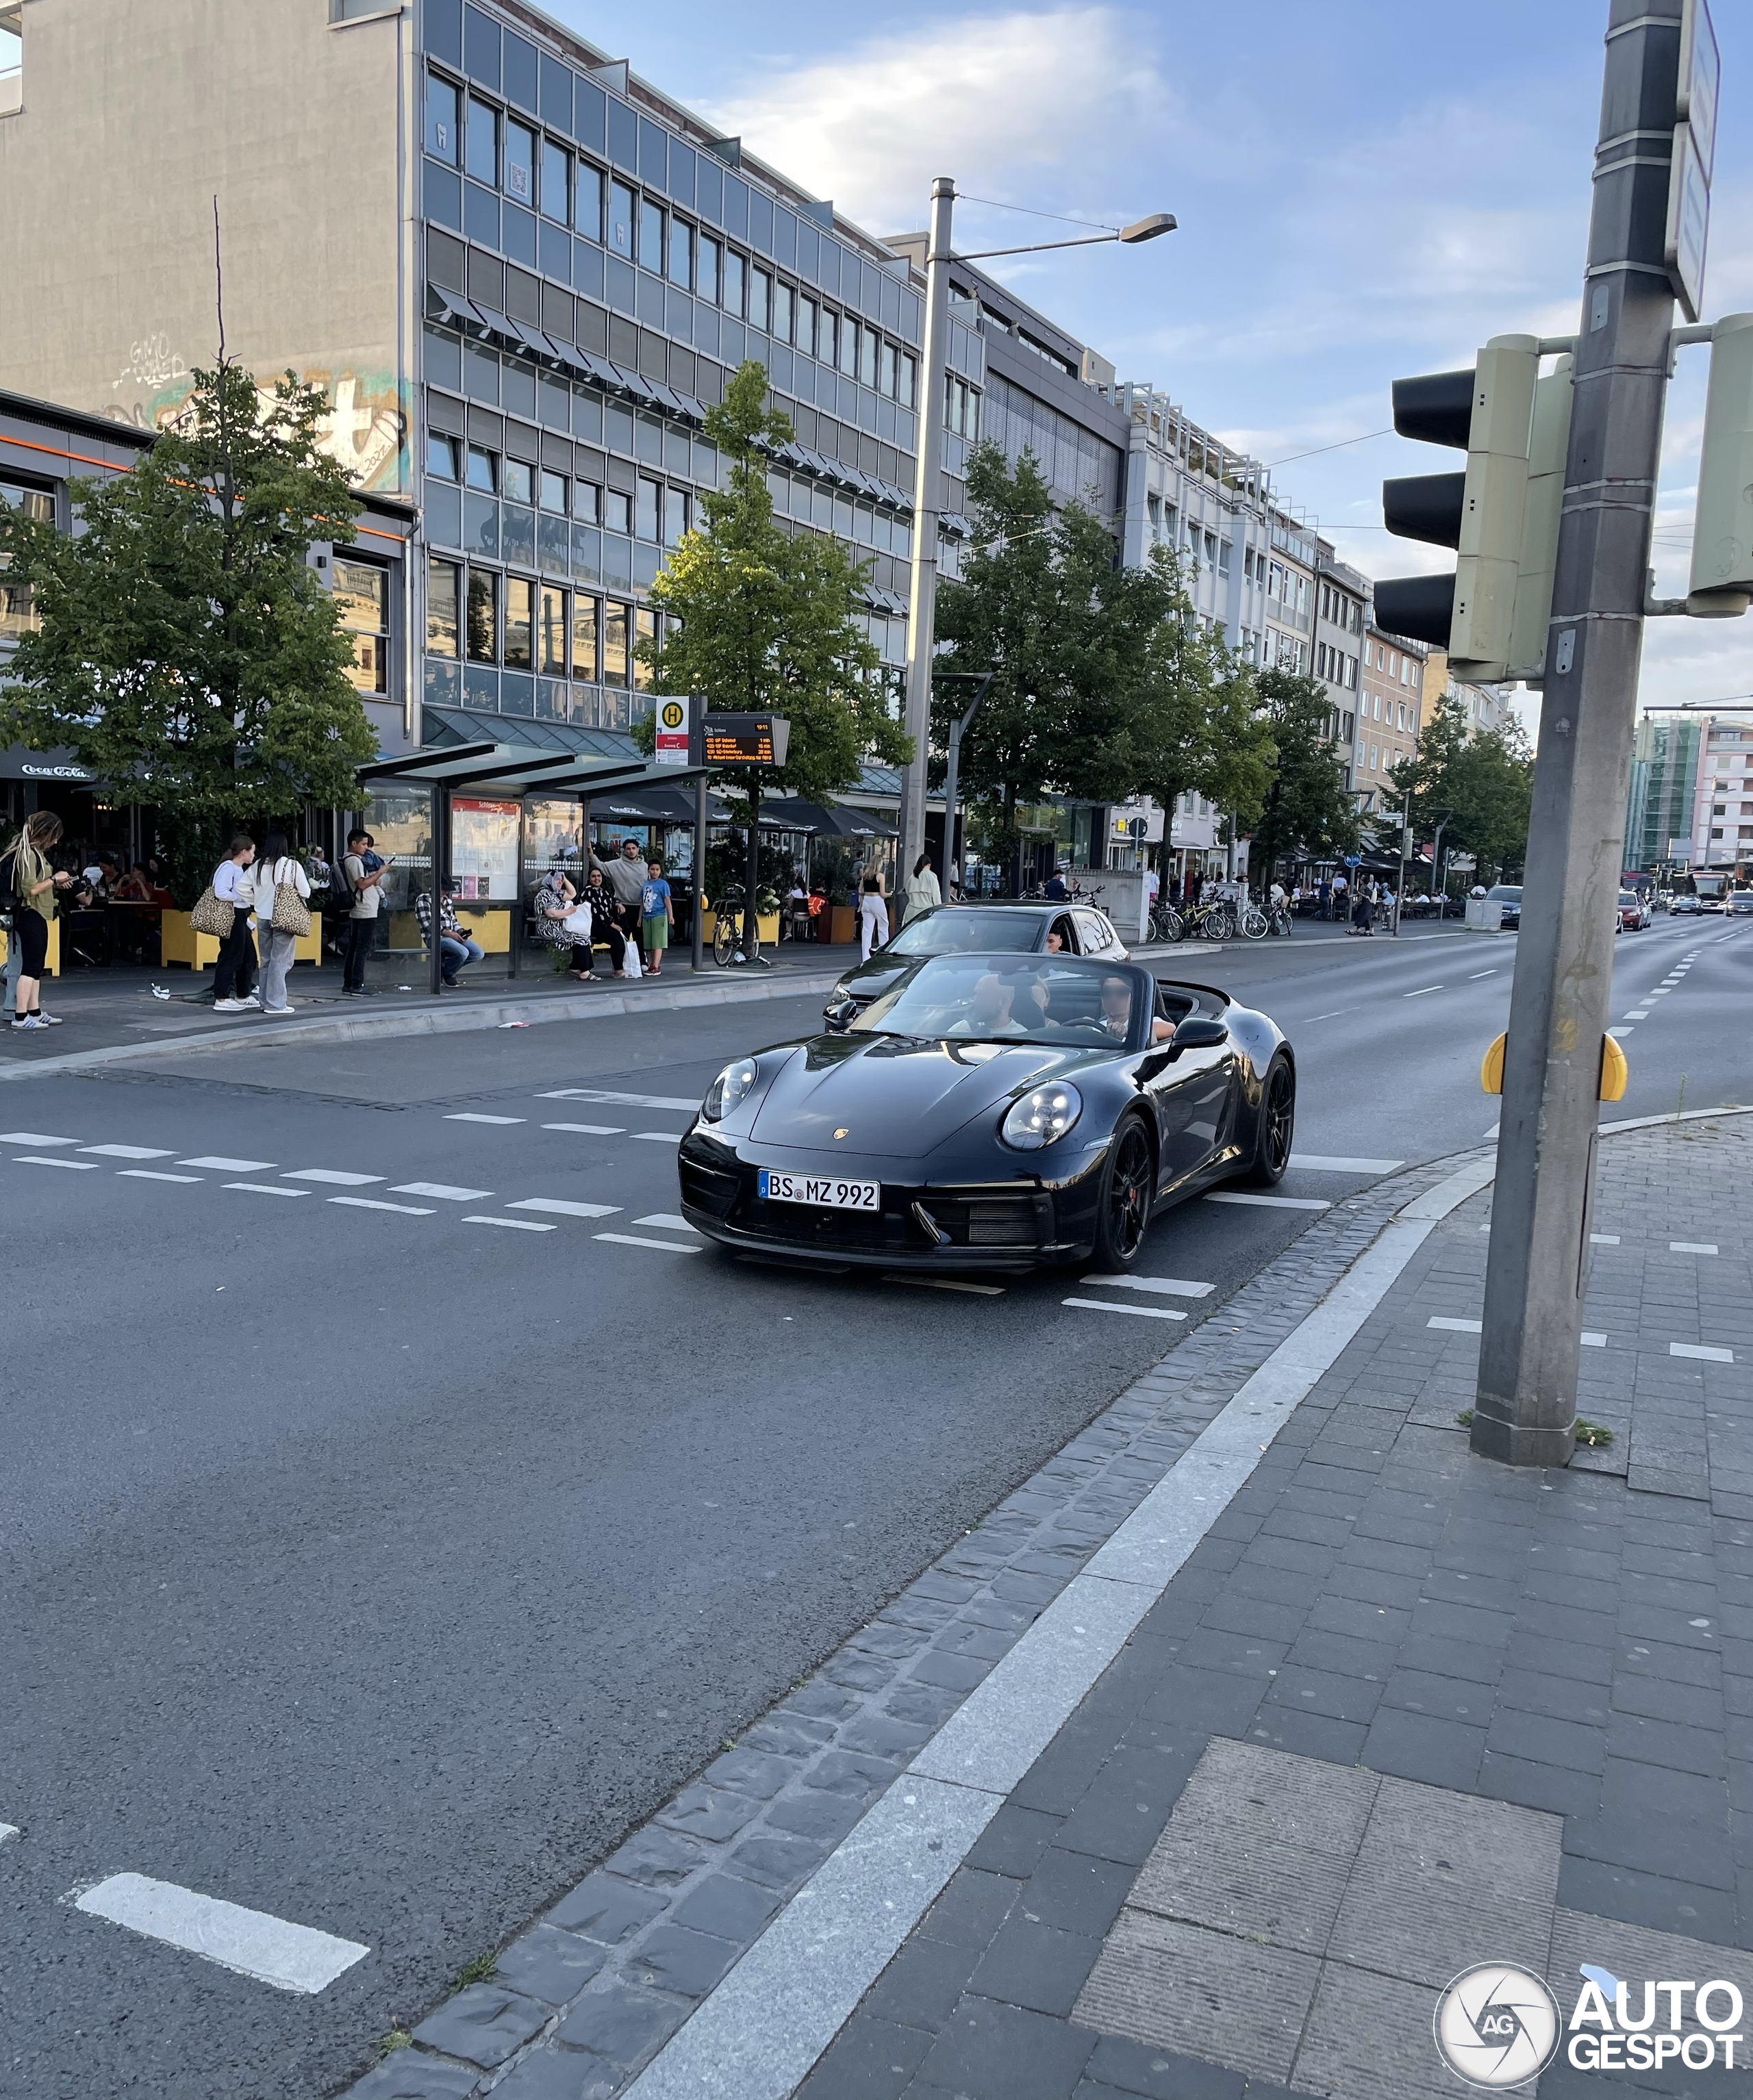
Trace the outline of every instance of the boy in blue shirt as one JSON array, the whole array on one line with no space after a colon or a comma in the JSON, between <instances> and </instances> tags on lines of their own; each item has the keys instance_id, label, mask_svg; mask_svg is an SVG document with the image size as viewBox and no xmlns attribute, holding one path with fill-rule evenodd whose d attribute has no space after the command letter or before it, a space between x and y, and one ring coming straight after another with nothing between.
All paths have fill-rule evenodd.
<instances>
[{"instance_id":1,"label":"boy in blue shirt","mask_svg":"<svg viewBox=\"0 0 1753 2100\"><path fill-rule=\"evenodd\" d=\"M661 974L662 956L669 944L670 929L673 923L673 909L669 885L665 878L662 862L654 859L647 863L647 877L641 893L642 941L647 973L654 977Z\"/></svg>"}]
</instances>

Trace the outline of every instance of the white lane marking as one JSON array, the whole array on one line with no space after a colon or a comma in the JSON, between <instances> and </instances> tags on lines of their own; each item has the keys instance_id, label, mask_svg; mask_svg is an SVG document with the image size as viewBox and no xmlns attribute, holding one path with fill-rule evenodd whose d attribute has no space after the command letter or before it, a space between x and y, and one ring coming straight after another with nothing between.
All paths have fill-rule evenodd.
<instances>
[{"instance_id":1,"label":"white lane marking","mask_svg":"<svg viewBox=\"0 0 1753 2100\"><path fill-rule=\"evenodd\" d=\"M20 1154L15 1156L13 1164L31 1163L76 1171L99 1171L97 1162L93 1161L79 1161L50 1155Z\"/></svg>"},{"instance_id":2,"label":"white lane marking","mask_svg":"<svg viewBox=\"0 0 1753 2100\"><path fill-rule=\"evenodd\" d=\"M635 1140L679 1144L683 1134L662 1132L641 1132L634 1133Z\"/></svg>"},{"instance_id":3,"label":"white lane marking","mask_svg":"<svg viewBox=\"0 0 1753 2100\"><path fill-rule=\"evenodd\" d=\"M697 1097L656 1096L635 1093L584 1088L556 1090L538 1095L536 1098L585 1101L606 1105L673 1110L693 1114L700 1105Z\"/></svg>"},{"instance_id":4,"label":"white lane marking","mask_svg":"<svg viewBox=\"0 0 1753 2100\"><path fill-rule=\"evenodd\" d=\"M816 1871L805 1897L790 1901L629 2089L624 2100L779 2100L796 2090L1003 1805L1256 1469L1264 1449L1361 1328L1441 1217L1482 1185L1481 1165L1454 1174L1394 1220L1254 1374Z\"/></svg>"},{"instance_id":5,"label":"white lane marking","mask_svg":"<svg viewBox=\"0 0 1753 2100\"><path fill-rule=\"evenodd\" d=\"M1597 1233L1591 1233L1590 1237L1592 1243L1617 1246L1621 1243L1620 1236L1614 1234Z\"/></svg>"},{"instance_id":6,"label":"white lane marking","mask_svg":"<svg viewBox=\"0 0 1753 2100\"><path fill-rule=\"evenodd\" d=\"M348 1171L312 1167L308 1169L288 1171L285 1177L288 1180L348 1187L357 1187L382 1183L386 1177Z\"/></svg>"},{"instance_id":7,"label":"white lane marking","mask_svg":"<svg viewBox=\"0 0 1753 2100\"><path fill-rule=\"evenodd\" d=\"M1115 1314L1174 1321L1185 1321L1186 1314L1177 1309L1072 1296L1062 1300L1062 1305L1075 1308L1097 1310Z\"/></svg>"},{"instance_id":8,"label":"white lane marking","mask_svg":"<svg viewBox=\"0 0 1753 2100\"><path fill-rule=\"evenodd\" d=\"M1201 1299L1214 1291L1217 1286L1210 1282L1146 1276L1093 1274L1079 1278L1083 1286L1103 1286L1159 1294Z\"/></svg>"},{"instance_id":9,"label":"white lane marking","mask_svg":"<svg viewBox=\"0 0 1753 2100\"><path fill-rule=\"evenodd\" d=\"M968 1295L1005 1295L1008 1287L951 1278L943 1278L897 1273L884 1273L881 1279L884 1282L942 1290Z\"/></svg>"},{"instance_id":10,"label":"white lane marking","mask_svg":"<svg viewBox=\"0 0 1753 2100\"><path fill-rule=\"evenodd\" d=\"M1608 1035L1616 1039L1622 1039L1633 1031L1632 1028L1626 1026L1618 1026L1608 1029L1606 1032Z\"/></svg>"},{"instance_id":11,"label":"white lane marking","mask_svg":"<svg viewBox=\"0 0 1753 2100\"><path fill-rule=\"evenodd\" d=\"M1605 1348L1609 1343L1606 1333L1583 1330L1579 1338L1582 1346L1597 1348Z\"/></svg>"},{"instance_id":12,"label":"white lane marking","mask_svg":"<svg viewBox=\"0 0 1753 2100\"><path fill-rule=\"evenodd\" d=\"M1481 1320L1437 1316L1433 1316L1427 1320L1427 1328L1467 1334L1480 1334L1482 1330Z\"/></svg>"},{"instance_id":13,"label":"white lane marking","mask_svg":"<svg viewBox=\"0 0 1753 2100\"><path fill-rule=\"evenodd\" d=\"M1482 1133L1483 1138L1487 1140L1495 1140L1500 1135L1500 1123L1495 1123Z\"/></svg>"},{"instance_id":14,"label":"white lane marking","mask_svg":"<svg viewBox=\"0 0 1753 2100\"><path fill-rule=\"evenodd\" d=\"M1628 1012L1621 1017L1627 1021L1638 1021L1649 1018L1651 1009L1645 1008L1640 1008Z\"/></svg>"},{"instance_id":15,"label":"white lane marking","mask_svg":"<svg viewBox=\"0 0 1753 2100\"><path fill-rule=\"evenodd\" d=\"M224 1188L284 1198L301 1198L314 1193L307 1189L287 1187L276 1185L263 1185L244 1181L223 1183Z\"/></svg>"},{"instance_id":16,"label":"white lane marking","mask_svg":"<svg viewBox=\"0 0 1753 2100\"><path fill-rule=\"evenodd\" d=\"M1327 1201L1318 1199L1299 1198L1235 1191L1220 1191L1210 1193L1203 1199L1220 1203L1254 1207L1291 1208L1319 1211L1332 1207Z\"/></svg>"},{"instance_id":17,"label":"white lane marking","mask_svg":"<svg viewBox=\"0 0 1753 2100\"><path fill-rule=\"evenodd\" d=\"M154 1149L113 1144L101 1144L82 1147L82 1151L91 1155L139 1161L174 1156L171 1149Z\"/></svg>"},{"instance_id":18,"label":"white lane marking","mask_svg":"<svg viewBox=\"0 0 1753 2100\"><path fill-rule=\"evenodd\" d=\"M470 1112L458 1112L447 1114L444 1119L468 1121L471 1123L491 1125L505 1126L520 1124L527 1119L523 1118Z\"/></svg>"},{"instance_id":19,"label":"white lane marking","mask_svg":"<svg viewBox=\"0 0 1753 2100\"><path fill-rule=\"evenodd\" d=\"M697 1231L683 1216L674 1214L656 1213L640 1217L631 1221L636 1225L685 1231L691 1233Z\"/></svg>"},{"instance_id":20,"label":"white lane marking","mask_svg":"<svg viewBox=\"0 0 1753 2100\"><path fill-rule=\"evenodd\" d=\"M474 1224L545 1233L557 1230L556 1226L532 1221L477 1214L465 1216L462 1222Z\"/></svg>"},{"instance_id":21,"label":"white lane marking","mask_svg":"<svg viewBox=\"0 0 1753 2100\"><path fill-rule=\"evenodd\" d=\"M1409 998L1425 995L1446 988L1442 984L1437 984L1402 994L1402 997Z\"/></svg>"},{"instance_id":22,"label":"white lane marking","mask_svg":"<svg viewBox=\"0 0 1753 2100\"><path fill-rule=\"evenodd\" d=\"M371 1951L367 1946L146 1876L131 1873L113 1875L77 1897L74 1908L202 1957L229 1970L289 1992L316 1996Z\"/></svg>"},{"instance_id":23,"label":"white lane marking","mask_svg":"<svg viewBox=\"0 0 1753 2100\"><path fill-rule=\"evenodd\" d=\"M400 1204L382 1200L347 1196L335 1196L327 1199L333 1203L350 1207L414 1215L431 1215L436 1214L431 1207Z\"/></svg>"},{"instance_id":24,"label":"white lane marking","mask_svg":"<svg viewBox=\"0 0 1753 2100\"><path fill-rule=\"evenodd\" d=\"M1658 986L1653 988L1645 996L1649 999L1667 995L1671 988L1666 986Z\"/></svg>"},{"instance_id":25,"label":"white lane marking","mask_svg":"<svg viewBox=\"0 0 1753 2100\"><path fill-rule=\"evenodd\" d=\"M78 1139L41 1133L15 1132L0 1134L0 1142L18 1145L42 1146L78 1145L81 1142Z\"/></svg>"},{"instance_id":26,"label":"white lane marking","mask_svg":"<svg viewBox=\"0 0 1753 2100\"><path fill-rule=\"evenodd\" d=\"M0 1822L0 1846L20 1835L20 1827Z\"/></svg>"},{"instance_id":27,"label":"white lane marking","mask_svg":"<svg viewBox=\"0 0 1753 2100\"><path fill-rule=\"evenodd\" d=\"M1705 1345L1688 1344L1676 1342L1669 1345L1669 1353L1671 1357L1732 1364L1735 1360L1732 1350Z\"/></svg>"},{"instance_id":28,"label":"white lane marking","mask_svg":"<svg viewBox=\"0 0 1753 2100\"><path fill-rule=\"evenodd\" d=\"M217 1156L201 1156L179 1159L176 1163L181 1166L232 1172L248 1172L272 1168L276 1162Z\"/></svg>"},{"instance_id":29,"label":"white lane marking","mask_svg":"<svg viewBox=\"0 0 1753 2100\"><path fill-rule=\"evenodd\" d=\"M492 1191L452 1185L417 1181L410 1184L392 1185L392 1193L414 1195L453 1201L483 1200L491 1198Z\"/></svg>"},{"instance_id":30,"label":"white lane marking","mask_svg":"<svg viewBox=\"0 0 1753 2100\"><path fill-rule=\"evenodd\" d=\"M1477 981L1496 973L1496 968L1490 969L1471 974L1468 981L1471 982Z\"/></svg>"},{"instance_id":31,"label":"white lane marking","mask_svg":"<svg viewBox=\"0 0 1753 2100\"><path fill-rule=\"evenodd\" d=\"M1716 1255L1720 1251L1717 1243L1670 1242L1669 1251L1701 1255Z\"/></svg>"},{"instance_id":32,"label":"white lane marking","mask_svg":"<svg viewBox=\"0 0 1753 2100\"><path fill-rule=\"evenodd\" d=\"M1289 1160L1290 1167L1315 1171L1384 1175L1395 1172L1405 1164L1403 1160L1308 1154L1293 1151Z\"/></svg>"},{"instance_id":33,"label":"white lane marking","mask_svg":"<svg viewBox=\"0 0 1753 2100\"><path fill-rule=\"evenodd\" d=\"M585 1218L598 1218L616 1214L622 1207L539 1197L519 1200L507 1206L510 1209L533 1211Z\"/></svg>"},{"instance_id":34,"label":"white lane marking","mask_svg":"<svg viewBox=\"0 0 1753 2100\"><path fill-rule=\"evenodd\" d=\"M204 1180L201 1176L180 1174L139 1168L118 1169L118 1178L144 1178L161 1182L188 1185L199 1185Z\"/></svg>"},{"instance_id":35,"label":"white lane marking","mask_svg":"<svg viewBox=\"0 0 1753 2100\"><path fill-rule=\"evenodd\" d=\"M625 1127L603 1126L572 1123L551 1123L541 1126L545 1131L590 1135L612 1135L625 1134Z\"/></svg>"},{"instance_id":36,"label":"white lane marking","mask_svg":"<svg viewBox=\"0 0 1753 2100\"><path fill-rule=\"evenodd\" d=\"M1317 1021L1339 1017L1354 1009L1338 1009L1327 1013L1310 1017L1312 1021Z\"/></svg>"},{"instance_id":37,"label":"white lane marking","mask_svg":"<svg viewBox=\"0 0 1753 2100\"><path fill-rule=\"evenodd\" d=\"M696 1244L686 1244L616 1232L603 1232L594 1235L598 1241L691 1255L703 1250Z\"/></svg>"}]
</instances>

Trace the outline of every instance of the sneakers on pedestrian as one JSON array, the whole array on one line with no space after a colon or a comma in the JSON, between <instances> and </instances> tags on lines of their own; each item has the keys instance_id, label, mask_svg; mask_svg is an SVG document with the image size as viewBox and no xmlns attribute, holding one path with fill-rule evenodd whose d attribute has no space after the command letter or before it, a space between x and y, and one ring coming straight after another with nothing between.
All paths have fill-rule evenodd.
<instances>
[{"instance_id":1,"label":"sneakers on pedestrian","mask_svg":"<svg viewBox=\"0 0 1753 2100\"><path fill-rule=\"evenodd\" d=\"M15 1016L10 1025L15 1030L44 1030L46 1025L37 1016L33 1014L20 1017Z\"/></svg>"},{"instance_id":2,"label":"sneakers on pedestrian","mask_svg":"<svg viewBox=\"0 0 1753 2100\"><path fill-rule=\"evenodd\" d=\"M254 1009L254 1002L232 998L214 1000L214 1008L216 1012L248 1012Z\"/></svg>"},{"instance_id":3,"label":"sneakers on pedestrian","mask_svg":"<svg viewBox=\"0 0 1753 2100\"><path fill-rule=\"evenodd\" d=\"M291 1013L294 1009L291 1002L278 1007L263 1007L260 1010L265 1016L280 1016Z\"/></svg>"},{"instance_id":4,"label":"sneakers on pedestrian","mask_svg":"<svg viewBox=\"0 0 1753 2100\"><path fill-rule=\"evenodd\" d=\"M63 1025L64 1017L54 1016L38 1008L34 1016L46 1026L52 1026Z\"/></svg>"}]
</instances>

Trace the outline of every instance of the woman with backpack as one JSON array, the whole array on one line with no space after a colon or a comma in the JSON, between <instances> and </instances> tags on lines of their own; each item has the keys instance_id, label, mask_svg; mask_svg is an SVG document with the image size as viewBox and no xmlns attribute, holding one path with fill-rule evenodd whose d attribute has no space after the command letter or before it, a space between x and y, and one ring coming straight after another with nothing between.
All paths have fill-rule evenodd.
<instances>
[{"instance_id":1,"label":"woman with backpack","mask_svg":"<svg viewBox=\"0 0 1753 2100\"><path fill-rule=\"evenodd\" d=\"M62 820L51 811L38 811L28 818L21 831L0 858L0 880L12 898L9 947L15 944L19 956L12 1029L39 1030L60 1023L60 1017L41 1012L40 982L46 964L49 920L55 915L56 891L70 886L71 875L53 870L46 855L61 840Z\"/></svg>"},{"instance_id":2,"label":"woman with backpack","mask_svg":"<svg viewBox=\"0 0 1753 2100\"><path fill-rule=\"evenodd\" d=\"M294 960L300 916L308 931L311 884L303 867L290 850L285 832L276 827L265 836L262 859L255 870L254 889L258 942L261 960L258 1004L264 1013L285 1014L294 1011L286 991L287 974Z\"/></svg>"}]
</instances>

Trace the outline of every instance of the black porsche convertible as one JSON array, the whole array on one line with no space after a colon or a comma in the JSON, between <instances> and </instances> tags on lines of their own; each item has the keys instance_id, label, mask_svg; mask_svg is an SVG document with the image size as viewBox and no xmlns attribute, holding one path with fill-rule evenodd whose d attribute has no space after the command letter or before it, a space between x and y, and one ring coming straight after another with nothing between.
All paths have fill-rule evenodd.
<instances>
[{"instance_id":1,"label":"black porsche convertible","mask_svg":"<svg viewBox=\"0 0 1753 2100\"><path fill-rule=\"evenodd\" d=\"M849 998L829 1012L829 1031L734 1060L713 1080L678 1152L682 1212L703 1233L725 1247L796 1257L841 1269L863 1264L922 1271L1016 1270L1051 1261L1090 1261L1118 1272L1134 1263L1155 1211L1228 1179L1269 1187L1282 1177L1290 1158L1296 1088L1292 1047L1272 1021L1206 985L1156 980L1141 966L1006 951L922 957L867 1006Z\"/></svg>"}]
</instances>

